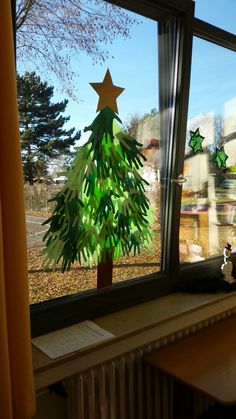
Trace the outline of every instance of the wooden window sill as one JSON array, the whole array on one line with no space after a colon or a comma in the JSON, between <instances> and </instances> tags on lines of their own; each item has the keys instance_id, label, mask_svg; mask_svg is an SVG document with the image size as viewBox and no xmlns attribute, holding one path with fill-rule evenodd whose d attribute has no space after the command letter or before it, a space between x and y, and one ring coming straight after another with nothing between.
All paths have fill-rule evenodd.
<instances>
[{"instance_id":1,"label":"wooden window sill","mask_svg":"<svg viewBox=\"0 0 236 419\"><path fill-rule=\"evenodd\" d=\"M33 345L33 362L36 391L39 391L56 382L63 380L80 372L130 351L158 340L164 339L169 336L183 333L184 329L188 333L192 333L197 330L196 325L200 324L204 327L209 325L213 321L217 321L236 312L236 292L228 294L191 294L176 293L98 318L93 320L94 323L115 335L115 337L107 341L92 346L53 360Z\"/></svg>"}]
</instances>

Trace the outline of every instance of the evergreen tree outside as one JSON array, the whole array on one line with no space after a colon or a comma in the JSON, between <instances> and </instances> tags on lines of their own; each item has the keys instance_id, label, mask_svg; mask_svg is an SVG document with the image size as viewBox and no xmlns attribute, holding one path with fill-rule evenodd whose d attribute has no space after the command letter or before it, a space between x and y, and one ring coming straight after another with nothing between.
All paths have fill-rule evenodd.
<instances>
[{"instance_id":1,"label":"evergreen tree outside","mask_svg":"<svg viewBox=\"0 0 236 419\"><path fill-rule=\"evenodd\" d=\"M50 160L61 155L72 155L71 148L80 137L81 135L80 131L75 132L75 127L68 130L63 128L65 123L71 118L62 115L69 101L65 100L61 102L53 103L52 101L54 90L54 86L48 86L47 82L42 82L39 76L34 72L31 73L27 72L23 75L17 75L18 103L19 119L22 153L23 169L25 181L29 182L32 186L35 178L44 178L47 174Z\"/></svg>"},{"instance_id":2,"label":"evergreen tree outside","mask_svg":"<svg viewBox=\"0 0 236 419\"><path fill-rule=\"evenodd\" d=\"M94 262L98 265L97 272L97 287L101 288L112 284L112 268L113 260L122 255L138 254L145 246L149 251L153 235L150 225L151 217L148 198L145 193L145 188L148 184L139 173L142 163L145 159L140 150L141 144L121 130L120 126L121 122L116 112L117 110L115 98L120 94L118 89L122 89L113 85L108 71L102 83L90 83L100 95L98 110L101 111L89 127L85 127L85 131L92 131L87 143L77 149L77 154L70 168L64 174L67 178L67 182L59 193L52 200L56 202L53 214L44 224L49 224L49 228L44 237L46 244L46 264L53 262L54 268L61 262L62 271L68 270L74 262L84 263L91 266ZM110 100L108 96L112 96L113 87L114 98ZM105 78L108 83L105 88ZM101 85L98 89L96 85ZM108 85L110 90L107 92Z\"/></svg>"}]
</instances>

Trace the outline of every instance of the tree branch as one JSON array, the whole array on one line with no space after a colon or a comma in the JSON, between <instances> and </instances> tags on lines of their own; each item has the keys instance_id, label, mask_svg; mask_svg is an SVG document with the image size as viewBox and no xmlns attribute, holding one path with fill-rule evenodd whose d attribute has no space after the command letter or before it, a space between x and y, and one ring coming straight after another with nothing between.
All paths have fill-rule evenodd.
<instances>
[{"instance_id":1,"label":"tree branch","mask_svg":"<svg viewBox=\"0 0 236 419\"><path fill-rule=\"evenodd\" d=\"M17 12L16 13L16 30L19 30L23 25L27 19L28 15L33 7L37 0L25 0L25 2L24 4L22 0L21 4L23 3L23 4L22 8L18 8Z\"/></svg>"}]
</instances>

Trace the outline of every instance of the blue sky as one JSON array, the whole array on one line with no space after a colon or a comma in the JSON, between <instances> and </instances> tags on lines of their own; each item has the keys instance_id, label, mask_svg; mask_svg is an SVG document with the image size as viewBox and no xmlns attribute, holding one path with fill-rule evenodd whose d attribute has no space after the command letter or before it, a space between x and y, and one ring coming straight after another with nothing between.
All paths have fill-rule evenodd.
<instances>
[{"instance_id":1,"label":"blue sky","mask_svg":"<svg viewBox=\"0 0 236 419\"><path fill-rule=\"evenodd\" d=\"M74 70L78 75L75 82L79 95L79 101L75 102L69 98L66 114L72 116L68 125L81 130L92 122L96 115L98 96L88 82L101 82L108 67L110 70L114 84L125 88L124 92L118 97L118 108L120 117L124 123L132 114L137 113L141 115L149 111L154 107L158 108L158 60L157 37L157 23L146 18L136 16L140 24L131 27L131 39L117 39L109 49L111 58L103 65L94 65L89 57L82 53L73 61ZM214 112L218 113L222 111L224 103L236 95L236 54L219 46L194 38L190 96L189 113L190 118L200 113ZM236 0L196 0L195 15L227 30L236 32ZM67 97L57 89L55 92L54 101L62 100ZM43 74L41 79L46 80ZM58 87L55 80L54 86Z\"/></svg>"},{"instance_id":2,"label":"blue sky","mask_svg":"<svg viewBox=\"0 0 236 419\"><path fill-rule=\"evenodd\" d=\"M214 112L217 113L223 112L225 103L236 96L236 53L208 42L195 38L194 37L193 48L190 91L189 114L190 117L200 113Z\"/></svg>"},{"instance_id":3,"label":"blue sky","mask_svg":"<svg viewBox=\"0 0 236 419\"><path fill-rule=\"evenodd\" d=\"M200 113L205 113L212 112L219 113L224 112L224 104L236 95L236 54L231 51L214 44L202 40L195 37L193 43L193 48L190 92L189 113L190 118ZM236 14L236 0L196 0L195 7L195 15L199 18L224 29L236 33L236 24L235 20Z\"/></svg>"},{"instance_id":4,"label":"blue sky","mask_svg":"<svg viewBox=\"0 0 236 419\"><path fill-rule=\"evenodd\" d=\"M236 25L235 21L236 13L236 4L235 0L195 0L195 16L212 24L228 31L235 33L236 31Z\"/></svg>"},{"instance_id":5,"label":"blue sky","mask_svg":"<svg viewBox=\"0 0 236 419\"><path fill-rule=\"evenodd\" d=\"M78 74L76 81L76 85L79 95L79 101L75 102L69 99L69 103L67 109L67 113L71 115L70 124L78 129L83 129L92 122L96 115L98 96L89 84L91 82L102 82L108 67L109 68L114 84L125 88L124 92L119 96L117 100L119 115L123 123L131 115L136 113L141 115L146 112L149 112L153 107L158 108L158 65L157 32L157 22L144 18L139 18L139 24L134 26L131 30L131 35L130 39L117 39L111 47L109 47L110 57L103 65L94 65L89 57L82 53L73 62L74 69ZM55 100L61 100L65 98L65 94L55 93Z\"/></svg>"}]
</instances>

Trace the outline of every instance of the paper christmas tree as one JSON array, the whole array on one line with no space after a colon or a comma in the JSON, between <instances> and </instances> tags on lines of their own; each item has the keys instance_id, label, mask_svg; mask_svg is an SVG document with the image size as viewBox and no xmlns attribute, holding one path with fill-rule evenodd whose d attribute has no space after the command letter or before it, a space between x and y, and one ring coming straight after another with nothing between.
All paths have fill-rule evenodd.
<instances>
[{"instance_id":1,"label":"paper christmas tree","mask_svg":"<svg viewBox=\"0 0 236 419\"><path fill-rule=\"evenodd\" d=\"M112 272L113 260L122 255L126 256L139 253L142 247L149 246L152 240L152 232L149 222L150 217L149 202L144 190L148 183L139 173L144 158L140 150L141 144L123 132L120 127L121 121L118 117L116 99L124 89L114 85L108 69L102 83L90 83L99 95L99 101L97 109L99 113L90 126L86 127L84 131L92 131L87 143L77 148L77 154L69 169L64 174L68 179L62 190L52 199L56 203L52 216L43 224L50 224L44 238L46 245L46 260L48 264L53 263L54 267L61 263L62 271L69 270L72 264L76 262L88 265L97 264L97 287L101 288L112 284Z\"/></svg>"}]
</instances>

